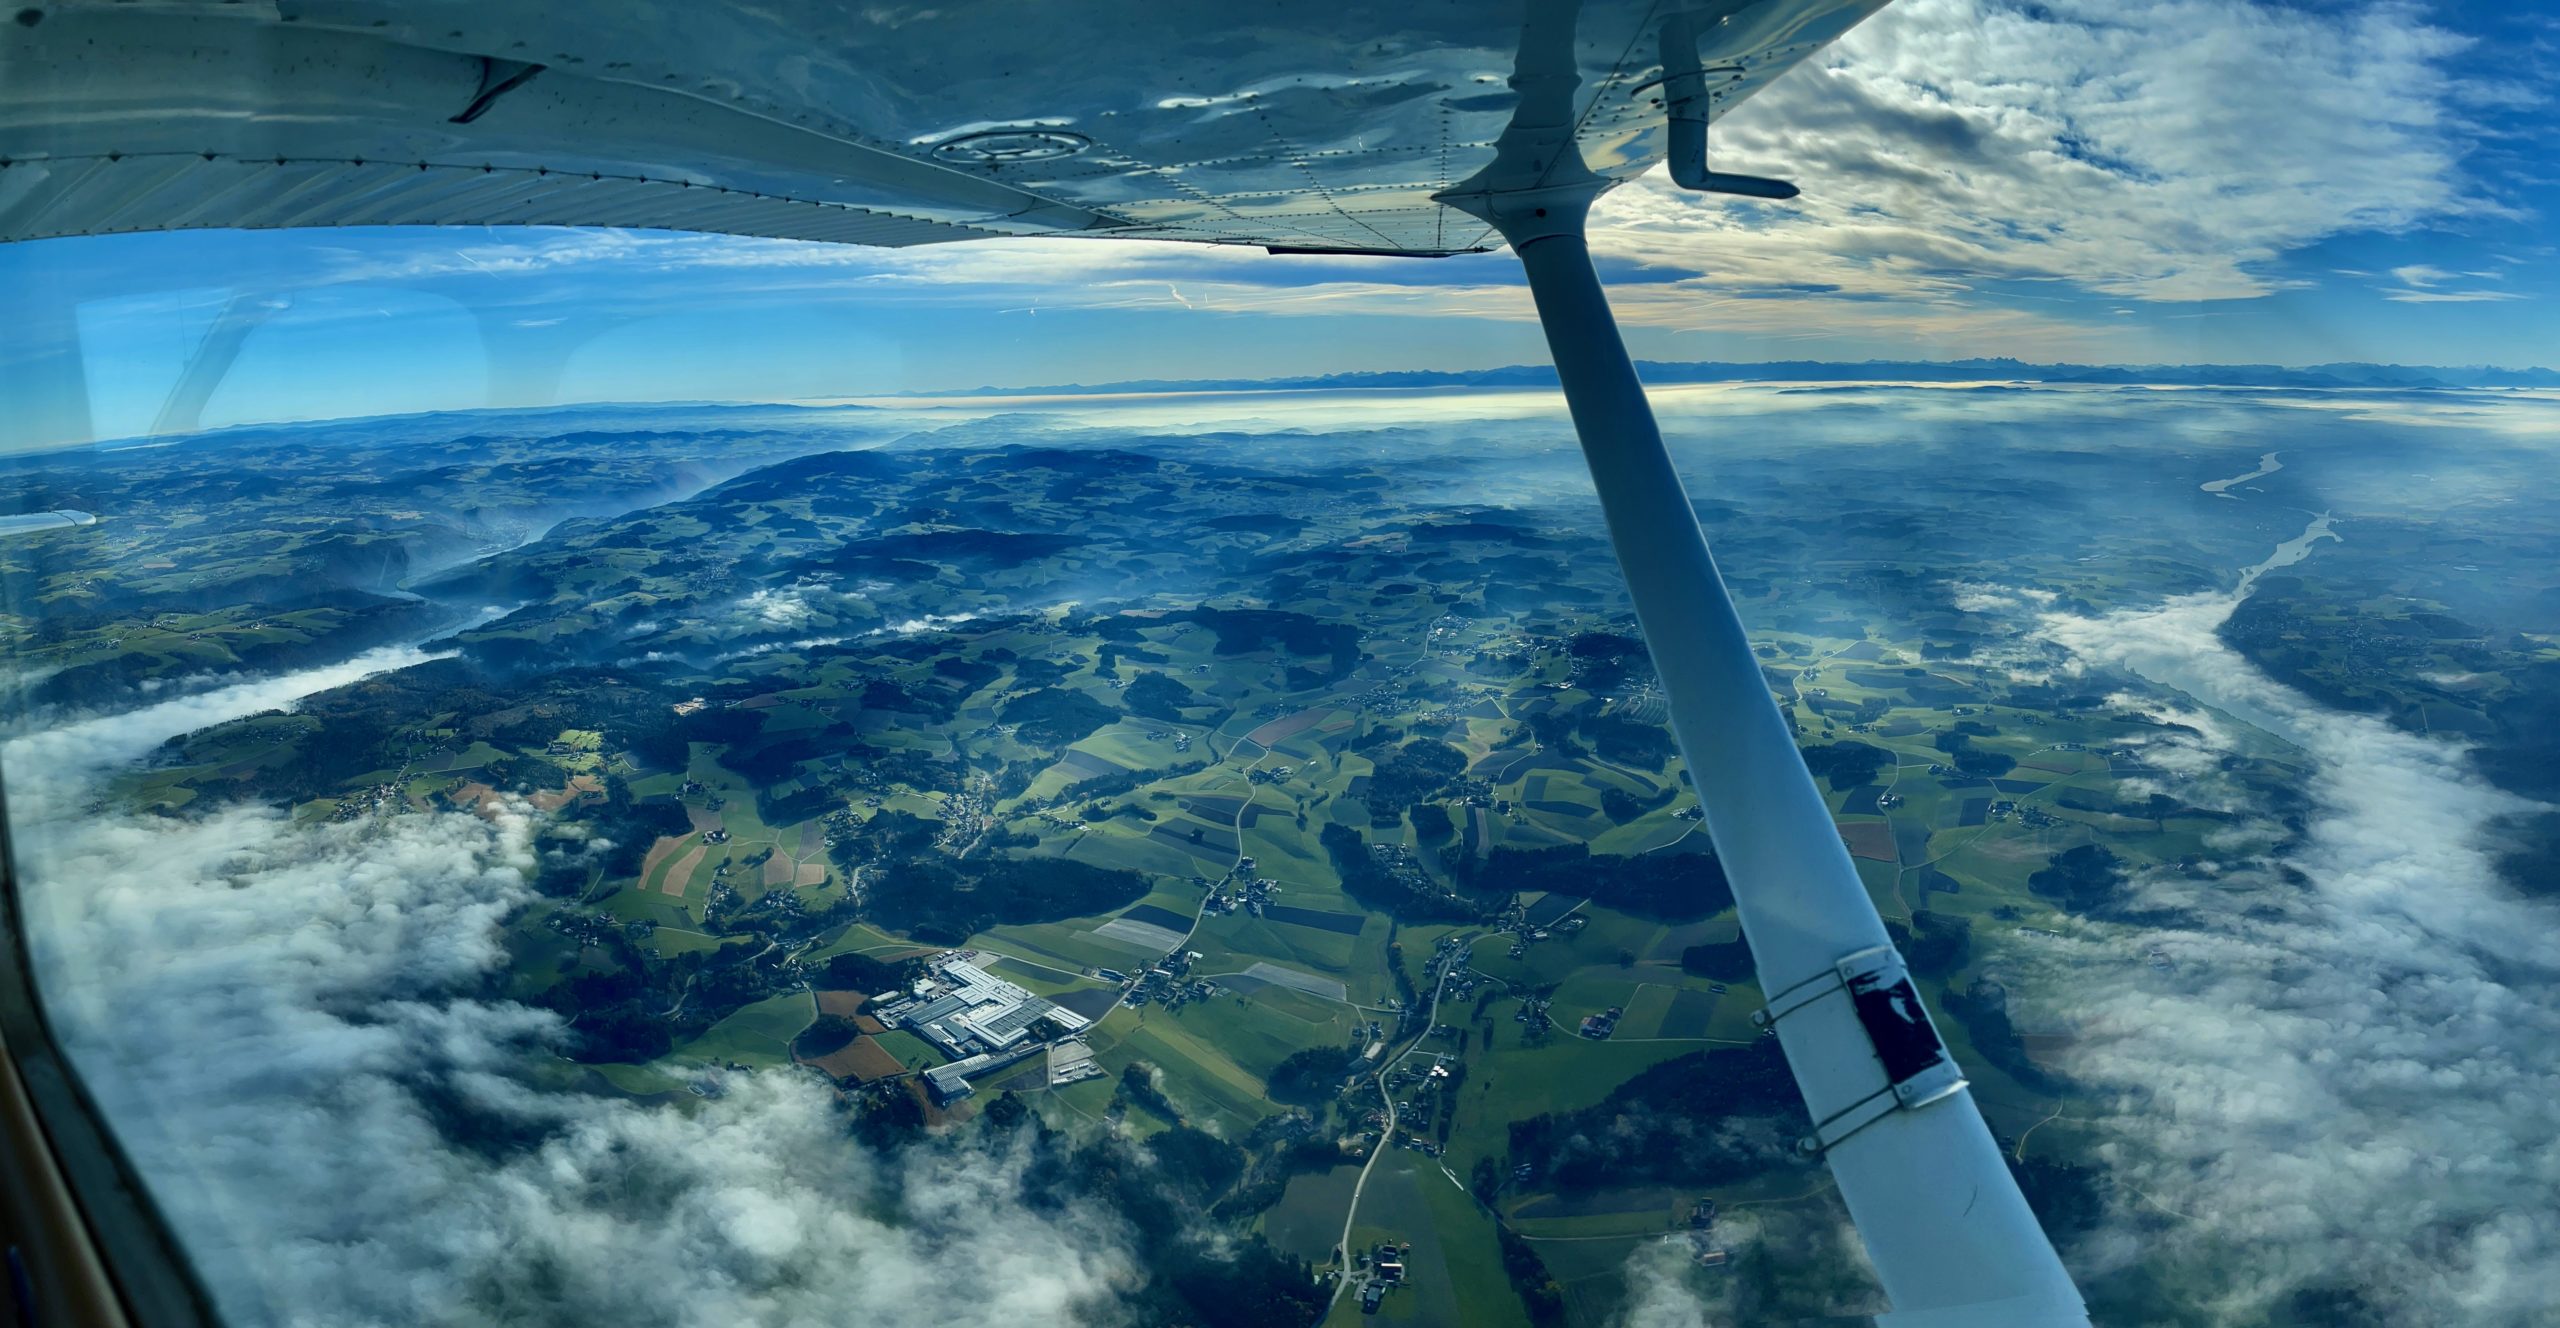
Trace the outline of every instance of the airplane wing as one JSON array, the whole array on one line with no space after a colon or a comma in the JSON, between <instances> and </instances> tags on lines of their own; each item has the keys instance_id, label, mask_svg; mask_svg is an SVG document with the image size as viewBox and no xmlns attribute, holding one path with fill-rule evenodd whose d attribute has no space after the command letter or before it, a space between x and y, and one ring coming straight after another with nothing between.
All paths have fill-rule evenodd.
<instances>
[{"instance_id":1,"label":"airplane wing","mask_svg":"<svg viewBox=\"0 0 2560 1328\"><path fill-rule=\"evenodd\" d=\"M47 511L0 516L0 539L97 524L97 518L93 514L73 509L56 509Z\"/></svg>"},{"instance_id":2,"label":"airplane wing","mask_svg":"<svg viewBox=\"0 0 2560 1328\"><path fill-rule=\"evenodd\" d=\"M0 241L175 228L391 225L555 225L660 228L895 247L1023 234L1105 236L1326 251L1437 255L1499 243L1488 225L1433 199L1489 162L1519 100L1509 81L1525 4L1384 1L1239 7L1230 0L1001 2L960 0L925 10L833 0L773 0L755 5L628 0L473 0L52 0L0 24ZM1656 0L1587 0L1569 31L1580 84L1571 136L1592 171L1622 181L1662 159L1667 141L1655 30L1672 5ZM1719 115L1880 6L1882 0L1770 0L1698 6Z\"/></svg>"}]
</instances>

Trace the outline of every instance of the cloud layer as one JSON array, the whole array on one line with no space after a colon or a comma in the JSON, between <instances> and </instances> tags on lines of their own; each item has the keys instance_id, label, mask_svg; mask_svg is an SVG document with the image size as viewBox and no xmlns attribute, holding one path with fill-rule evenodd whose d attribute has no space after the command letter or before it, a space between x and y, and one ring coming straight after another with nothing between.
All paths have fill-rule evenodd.
<instances>
[{"instance_id":1,"label":"cloud layer","mask_svg":"<svg viewBox=\"0 0 2560 1328\"><path fill-rule=\"evenodd\" d=\"M2213 635L2238 597L2205 593L2097 618L2045 616L2042 631L2084 664L2129 669L2289 742L2307 759L2308 817L2291 836L2262 820L2229 837L2230 860L2138 881L2139 902L2184 914L2192 923L2051 941L2019 958L2035 976L2020 992L2039 1018L2067 1023L2077 1035L2062 1068L2099 1092L2098 1151L2118 1184L2119 1224L2083 1251L2099 1276L2137 1263L2185 1314L2220 1324L2261 1323L2279 1309L2390 1323L2536 1323L2560 1292L2560 1081L2547 1049L2560 1043L2560 945L2549 906L2512 896L2494 871L2489 823L2523 805L2476 777L2458 746L2401 732L2372 717L2329 711L2267 678ZM2212 797L2213 762L2235 739L2226 725L2205 725L2198 736L2163 740L2194 749L2198 796ZM2141 962L2153 950L2172 960L2164 972Z\"/></svg>"},{"instance_id":2,"label":"cloud layer","mask_svg":"<svg viewBox=\"0 0 2560 1328\"><path fill-rule=\"evenodd\" d=\"M9 739L0 749L0 763L17 772L41 772L41 778L17 777L10 791L12 821L60 822L93 793L96 777L140 760L170 737L267 711L287 708L304 697L378 673L406 667L436 658L413 645L392 645L369 650L337 664L215 687L129 710L56 721L39 730Z\"/></svg>"},{"instance_id":3,"label":"cloud layer","mask_svg":"<svg viewBox=\"0 0 2560 1328\"><path fill-rule=\"evenodd\" d=\"M1717 263L1723 281L1907 298L1959 293L1978 280L2056 279L2096 292L2157 301L2255 297L2274 288L2261 266L2285 251L2346 229L2392 230L2488 206L2463 180L2458 58L2470 43L2403 5L2312 11L2223 0L2164 0L2141 8L2077 3L2023 7L1969 0L1902 0L1848 36L1827 59L1780 82L1719 126L1741 169L1793 171L1821 183L1801 205L1760 217L1692 204L1652 187L1621 206L1615 238L1660 253L1666 240Z\"/></svg>"}]
</instances>

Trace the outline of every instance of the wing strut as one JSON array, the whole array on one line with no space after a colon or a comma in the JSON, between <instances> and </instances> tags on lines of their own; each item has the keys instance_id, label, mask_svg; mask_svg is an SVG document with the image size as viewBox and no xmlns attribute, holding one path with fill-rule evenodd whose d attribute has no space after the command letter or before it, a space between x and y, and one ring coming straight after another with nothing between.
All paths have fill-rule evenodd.
<instances>
[{"instance_id":1,"label":"wing strut","mask_svg":"<svg viewBox=\"0 0 2560 1328\"><path fill-rule=\"evenodd\" d=\"M1938 1036L1794 744L1673 466L1590 259L1583 229L1587 206L1605 187L1574 151L1571 50L1549 27L1571 28L1571 3L1533 4L1513 85L1521 100L1492 165L1439 197L1495 226L1519 256L1711 837L1727 874L1770 1007L1762 1018L1780 1042L1816 1127L1802 1147L1826 1159L1894 1311L1878 1319L1887 1328L2086 1328L2083 1302L2015 1183L1955 1063Z\"/></svg>"},{"instance_id":2,"label":"wing strut","mask_svg":"<svg viewBox=\"0 0 2560 1328\"><path fill-rule=\"evenodd\" d=\"M1684 756L1772 1007L1765 1024L1775 1029L1817 1127L1805 1149L1825 1155L1895 1312L1878 1320L1889 1328L2087 1325L2081 1299L2016 1185L1952 1058L1940 1042L1802 760L1724 585L1609 309L1581 233L1583 206L1552 196L1509 221L1492 211L1521 259Z\"/></svg>"}]
</instances>

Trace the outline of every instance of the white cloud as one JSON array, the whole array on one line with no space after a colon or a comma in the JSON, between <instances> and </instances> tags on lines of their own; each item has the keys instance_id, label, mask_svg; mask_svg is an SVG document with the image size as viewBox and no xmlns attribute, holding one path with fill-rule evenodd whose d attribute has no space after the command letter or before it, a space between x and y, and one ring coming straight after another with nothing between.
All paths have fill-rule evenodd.
<instances>
[{"instance_id":1,"label":"white cloud","mask_svg":"<svg viewBox=\"0 0 2560 1328\"><path fill-rule=\"evenodd\" d=\"M1140 1273L1114 1218L1074 1207L1044 1214L1023 1203L1023 1157L952 1143L882 1157L851 1142L831 1092L807 1077L731 1075L725 1097L665 1107L550 1087L564 1030L557 1015L495 996L492 983L510 963L503 924L528 901L537 815L523 804L307 826L259 806L180 816L97 814L90 805L106 778L174 732L270 708L422 656L395 650L14 740L7 749L21 906L54 1027L227 1318L240 1325L591 1323L823 1325L856 1317L977 1325L1116 1322Z\"/></svg>"},{"instance_id":2,"label":"white cloud","mask_svg":"<svg viewBox=\"0 0 2560 1328\"><path fill-rule=\"evenodd\" d=\"M374 648L338 664L213 688L132 710L59 721L0 745L0 763L10 774L12 819L49 820L68 813L90 795L91 776L139 760L169 737L270 710L287 709L302 698L377 673L409 666L435 658L412 645Z\"/></svg>"},{"instance_id":3,"label":"white cloud","mask_svg":"<svg viewBox=\"0 0 2560 1328\"><path fill-rule=\"evenodd\" d=\"M788 629L807 624L816 614L804 588L796 585L775 589L760 589L742 599L737 606L738 613L752 619L759 628Z\"/></svg>"},{"instance_id":4,"label":"white cloud","mask_svg":"<svg viewBox=\"0 0 2560 1328\"><path fill-rule=\"evenodd\" d=\"M1034 1213L1021 1200L1022 1158L961 1146L918 1148L885 1159L851 1142L831 1092L810 1079L780 1074L731 1076L724 1098L669 1107L529 1086L562 1034L556 1015L484 994L507 960L502 921L525 901L534 815L518 804L485 819L460 813L405 814L378 821L304 828L260 808L190 818L99 818L21 829L38 958L57 1024L95 1095L233 1324L421 1323L832 1324L853 1317L989 1325L1110 1321L1138 1273L1113 1221L1091 1212Z\"/></svg>"},{"instance_id":5,"label":"white cloud","mask_svg":"<svg viewBox=\"0 0 2560 1328\"><path fill-rule=\"evenodd\" d=\"M883 627L879 634L897 636L910 636L968 623L977 619L979 614L965 611L951 614L929 614L900 621Z\"/></svg>"},{"instance_id":6,"label":"white cloud","mask_svg":"<svg viewBox=\"0 0 2560 1328\"><path fill-rule=\"evenodd\" d=\"M1703 1328L1732 1321L1724 1312L1709 1316L1709 1304L1695 1284L1691 1254L1685 1242L1673 1238L1643 1241L1629 1256L1624 1271L1628 1287L1628 1299L1619 1328Z\"/></svg>"},{"instance_id":7,"label":"white cloud","mask_svg":"<svg viewBox=\"0 0 2560 1328\"><path fill-rule=\"evenodd\" d=\"M2516 300L2526 297L2514 292L2482 289L2446 290L2443 286L2459 277L2487 280L2502 280L2503 274L2492 271L2470 271L2455 273L2435 266L2422 264L2394 267L2389 275L2401 285L2396 289L2385 289L2384 298L2393 302L2412 303L2460 303Z\"/></svg>"},{"instance_id":8,"label":"white cloud","mask_svg":"<svg viewBox=\"0 0 2560 1328\"><path fill-rule=\"evenodd\" d=\"M2527 297L2513 292L2480 290L2450 291L2403 289L2386 292L2384 298L2392 302L2409 303L2457 303L2498 302L2522 299Z\"/></svg>"},{"instance_id":9,"label":"white cloud","mask_svg":"<svg viewBox=\"0 0 2560 1328\"><path fill-rule=\"evenodd\" d=\"M1784 209L1743 210L1683 197L1658 177L1625 191L1605 209L1613 249L1706 266L1718 288L1829 286L1844 294L1909 300L1959 296L1981 281L2058 279L2089 290L2148 300L2244 299L2277 289L2265 266L2283 252L2345 229L2402 229L2432 217L2485 209L2463 180L2463 126L2447 106L2461 87L2455 63L2468 42L2401 5L2378 5L2341 13L2212 0L2165 0L2139 9L2073 3L2025 9L1973 0L1901 0L1718 125L1718 150L1733 169L1786 175L1806 184L1806 197Z\"/></svg>"},{"instance_id":10,"label":"white cloud","mask_svg":"<svg viewBox=\"0 0 2560 1328\"><path fill-rule=\"evenodd\" d=\"M2042 606L2050 605L2058 599L2057 592L2039 588L1996 585L1988 583L1958 582L1948 586L1953 605L1961 611L1971 613L1989 613L2022 609L2029 605Z\"/></svg>"},{"instance_id":11,"label":"white cloud","mask_svg":"<svg viewBox=\"0 0 2560 1328\"><path fill-rule=\"evenodd\" d=\"M1793 1198L1728 1203L1709 1232L1677 1235L1646 1239L1628 1252L1622 1270L1628 1292L1613 1328L1728 1328L1767 1323L1845 1322L1885 1310L1886 1304L1844 1208L1825 1190ZM1699 1247L1724 1251L1727 1262L1712 1268L1698 1267L1693 1256Z\"/></svg>"},{"instance_id":12,"label":"white cloud","mask_svg":"<svg viewBox=\"0 0 2560 1328\"><path fill-rule=\"evenodd\" d=\"M2268 850L2269 821L2245 821L2210 847L2234 858L2200 880L2164 872L2136 883L2142 901L2193 920L2122 936L2121 963L2076 961L2015 985L2036 1017L2067 1021L2079 1032L2063 1068L2096 1091L2097 1153L2123 1187L2125 1227L2089 1247L2098 1262L2140 1261L2152 1280L2214 1323L2260 1323L2300 1290L2350 1291L2390 1322L2517 1324L2539 1321L2560 1285L2560 1217L2547 1201L2560 1177L2560 1074L2546 1054L2560 1037L2560 948L2550 907L2513 896L2497 878L2488 843L2490 821L2525 804L2481 781L2458 746L2398 731L2376 717L2330 711L2267 678L2214 636L2238 598L2204 593L2099 618L2047 616L2043 630L2085 662L2132 669L2290 743L2308 760L2303 823ZM2158 764L2203 742L2165 739L2146 754ZM2137 962L2154 945L2176 957L2167 973ZM2205 743L2237 742L2225 725L2213 725Z\"/></svg>"}]
</instances>

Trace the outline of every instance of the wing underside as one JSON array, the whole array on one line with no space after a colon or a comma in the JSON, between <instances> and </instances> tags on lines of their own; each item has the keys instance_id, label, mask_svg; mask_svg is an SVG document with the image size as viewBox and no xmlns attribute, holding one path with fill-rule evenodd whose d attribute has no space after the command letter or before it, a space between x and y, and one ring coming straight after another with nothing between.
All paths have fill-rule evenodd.
<instances>
[{"instance_id":1,"label":"wing underside","mask_svg":"<svg viewBox=\"0 0 2560 1328\"><path fill-rule=\"evenodd\" d=\"M1438 255L1498 244L1484 224L1433 199L1489 161L1518 101L1510 82L1525 4L1315 4L956 3L925 12L807 0L749 6L584 0L536 5L375 0L72 0L25 11L0 29L0 241L174 228L390 225L584 225L687 230L891 246L1021 235L1090 235L1349 252ZM1582 86L1573 136L1588 167L1613 181L1633 176L1663 155L1657 28L1675 5L1639 0L1586 0L1568 29ZM1874 9L1878 0L1766 0L1697 7L1703 61L1720 72L1715 111L1739 102Z\"/></svg>"}]
</instances>

